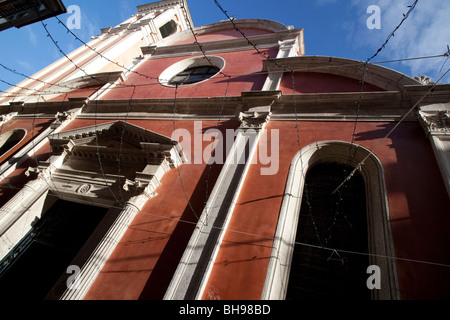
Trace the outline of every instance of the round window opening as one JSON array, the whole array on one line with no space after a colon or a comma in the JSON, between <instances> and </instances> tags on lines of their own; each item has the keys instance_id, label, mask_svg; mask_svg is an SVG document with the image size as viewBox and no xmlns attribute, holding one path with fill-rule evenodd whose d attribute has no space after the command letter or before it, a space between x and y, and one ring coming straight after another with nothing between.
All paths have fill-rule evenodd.
<instances>
[{"instance_id":1,"label":"round window opening","mask_svg":"<svg viewBox=\"0 0 450 320\"><path fill-rule=\"evenodd\" d=\"M190 85L204 81L213 77L221 71L225 65L225 61L221 58L216 56L208 56L208 58L200 57L192 58L180 61L166 69L159 77L159 82L164 85L172 87Z\"/></svg>"}]
</instances>

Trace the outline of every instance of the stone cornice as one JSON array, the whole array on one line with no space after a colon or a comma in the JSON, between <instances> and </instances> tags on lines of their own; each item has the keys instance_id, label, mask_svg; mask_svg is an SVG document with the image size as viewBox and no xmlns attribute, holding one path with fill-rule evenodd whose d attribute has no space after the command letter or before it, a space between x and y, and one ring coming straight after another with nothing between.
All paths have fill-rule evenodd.
<instances>
[{"instance_id":1,"label":"stone cornice","mask_svg":"<svg viewBox=\"0 0 450 320\"><path fill-rule=\"evenodd\" d=\"M123 71L116 71L112 72L105 72L93 74L88 76L84 76L71 80L64 82L58 83L58 88L63 89L59 86L68 87L75 89L79 89L99 85L103 85L107 83L112 83L116 81L121 77L123 77Z\"/></svg>"},{"instance_id":2,"label":"stone cornice","mask_svg":"<svg viewBox=\"0 0 450 320\"><path fill-rule=\"evenodd\" d=\"M356 111L356 104L360 98L360 92L340 93L299 94L294 96L288 93L284 94L280 91L255 91L253 92L243 92L241 96L183 98L153 99L93 100L79 101L27 103L14 106L8 106L0 107L0 111L4 108L4 113L11 112L18 112L14 119L27 118L33 119L40 118L54 118L55 113L83 107L82 112L76 117L86 119L90 118L118 120L122 117L129 119L160 120L186 119L193 120L220 119L225 120L238 119L241 112L245 112L254 107L271 105L272 119L289 120L294 119L296 108L298 119L345 121L354 119ZM425 85L409 85L398 91L365 92L362 96L360 117L369 121L394 121L404 114L422 97L428 93L430 87ZM450 102L450 85L436 85L432 92L423 100L422 105ZM407 120L417 121L417 117L413 116ZM174 114L174 103L176 103L176 114Z\"/></svg>"},{"instance_id":3,"label":"stone cornice","mask_svg":"<svg viewBox=\"0 0 450 320\"><path fill-rule=\"evenodd\" d=\"M201 45L203 50L207 53L229 52L233 51L254 50L253 46L249 45L249 40L259 48L265 48L278 47L281 41L298 39L299 43L303 41L303 29L296 29L292 30L288 30L267 34L247 37L249 39L241 38L214 41L202 42ZM158 46L157 44L150 46L141 48L144 55L151 55L151 59L158 58L162 58L178 56L182 56L202 53L197 43L189 43L188 44L184 44L165 46Z\"/></svg>"},{"instance_id":4,"label":"stone cornice","mask_svg":"<svg viewBox=\"0 0 450 320\"><path fill-rule=\"evenodd\" d=\"M163 0L165 1L160 1L144 5L138 6L137 9L139 13L147 13L163 9L167 9L174 6L183 4L187 3L183 0Z\"/></svg>"}]
</instances>

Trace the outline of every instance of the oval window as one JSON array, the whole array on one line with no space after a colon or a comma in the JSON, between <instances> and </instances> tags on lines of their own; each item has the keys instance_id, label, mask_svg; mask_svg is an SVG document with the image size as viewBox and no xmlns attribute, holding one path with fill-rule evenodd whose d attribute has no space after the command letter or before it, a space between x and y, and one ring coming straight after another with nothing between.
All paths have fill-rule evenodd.
<instances>
[{"instance_id":1,"label":"oval window","mask_svg":"<svg viewBox=\"0 0 450 320\"><path fill-rule=\"evenodd\" d=\"M159 82L163 85L173 87L193 84L201 82L211 78L221 71L225 67L225 62L221 57L213 56L209 56L207 57L197 57L183 60L174 64L165 70L159 77Z\"/></svg>"}]
</instances>

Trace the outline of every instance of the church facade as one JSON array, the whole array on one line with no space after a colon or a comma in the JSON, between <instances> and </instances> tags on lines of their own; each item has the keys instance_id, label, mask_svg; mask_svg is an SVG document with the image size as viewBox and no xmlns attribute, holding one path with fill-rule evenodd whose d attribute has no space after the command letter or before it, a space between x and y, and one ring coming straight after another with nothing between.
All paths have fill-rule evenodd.
<instances>
[{"instance_id":1,"label":"church facade","mask_svg":"<svg viewBox=\"0 0 450 320\"><path fill-rule=\"evenodd\" d=\"M0 284L4 298L84 300L258 300L342 298L396 300L449 298L450 274L449 224L450 192L450 84L436 85L380 66L337 57L305 55L304 30L263 19L228 20L195 28L186 0L165 0L138 7L135 15L114 28L105 28L91 41L0 95L0 153Z\"/></svg>"}]
</instances>

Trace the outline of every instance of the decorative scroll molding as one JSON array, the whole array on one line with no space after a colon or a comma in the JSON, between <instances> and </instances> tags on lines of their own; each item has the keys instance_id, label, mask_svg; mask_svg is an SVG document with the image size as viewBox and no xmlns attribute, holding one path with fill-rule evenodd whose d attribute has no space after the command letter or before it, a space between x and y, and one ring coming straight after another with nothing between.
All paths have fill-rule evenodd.
<instances>
[{"instance_id":1,"label":"decorative scroll molding","mask_svg":"<svg viewBox=\"0 0 450 320\"><path fill-rule=\"evenodd\" d=\"M437 104L432 104L419 107L418 115L419 121L430 141L445 185L450 198L450 103L439 103Z\"/></svg>"},{"instance_id":2,"label":"decorative scroll molding","mask_svg":"<svg viewBox=\"0 0 450 320\"><path fill-rule=\"evenodd\" d=\"M2 126L7 122L15 117L18 113L19 112L13 112L11 113L0 115L0 126Z\"/></svg>"},{"instance_id":3,"label":"decorative scroll molding","mask_svg":"<svg viewBox=\"0 0 450 320\"><path fill-rule=\"evenodd\" d=\"M418 76L414 77L414 80L416 80L420 82L421 84L426 85L432 85L434 84L429 77L422 75L420 76Z\"/></svg>"},{"instance_id":4,"label":"decorative scroll molding","mask_svg":"<svg viewBox=\"0 0 450 320\"><path fill-rule=\"evenodd\" d=\"M427 134L442 134L446 135L450 134L450 109L445 110L427 111L419 111L419 119L422 126Z\"/></svg>"},{"instance_id":5,"label":"decorative scroll molding","mask_svg":"<svg viewBox=\"0 0 450 320\"><path fill-rule=\"evenodd\" d=\"M160 185L160 181L165 172L185 162L180 145L175 141L169 138L122 121L118 121L109 124L73 130L56 135L50 138L52 148L55 153L67 152L69 161L75 159L81 162L80 166L83 167L84 160L95 159L95 155L101 159L105 164L116 161L120 158L125 158L129 166L144 165L144 169L140 171L136 169L132 177L125 177L114 176L111 172L107 173L110 182L103 181L111 191L111 187L115 185L125 193L120 196L127 196L126 201L114 222L89 258L84 264L79 275L79 286L75 288L68 288L59 299L66 300L79 300L84 298L95 280L134 218L144 206L148 200L156 196L156 188ZM102 196L97 182L92 180L90 184L82 184L77 190L79 194L82 189L83 199L90 197L98 201L95 197ZM60 178L64 181L73 181L77 172L67 169L54 179L54 183L58 183ZM110 143L120 137L128 146L103 148L105 142Z\"/></svg>"},{"instance_id":6,"label":"decorative scroll molding","mask_svg":"<svg viewBox=\"0 0 450 320\"><path fill-rule=\"evenodd\" d=\"M239 128L242 129L248 129L261 130L266 123L270 120L270 117L271 113L269 112L258 112L254 111L256 112L248 112L240 113L239 119L241 123L241 124Z\"/></svg>"},{"instance_id":7,"label":"decorative scroll molding","mask_svg":"<svg viewBox=\"0 0 450 320\"><path fill-rule=\"evenodd\" d=\"M133 195L143 193L154 196L161 179L165 172L180 165L186 161L179 143L169 138L122 121L118 121L99 125L72 130L49 136L50 144L54 155L66 154L63 166L53 174L52 185L57 193L75 201L80 201L107 206L111 205L119 199L124 203ZM82 187L89 184L89 188ZM117 168L120 162L120 169Z\"/></svg>"}]
</instances>

